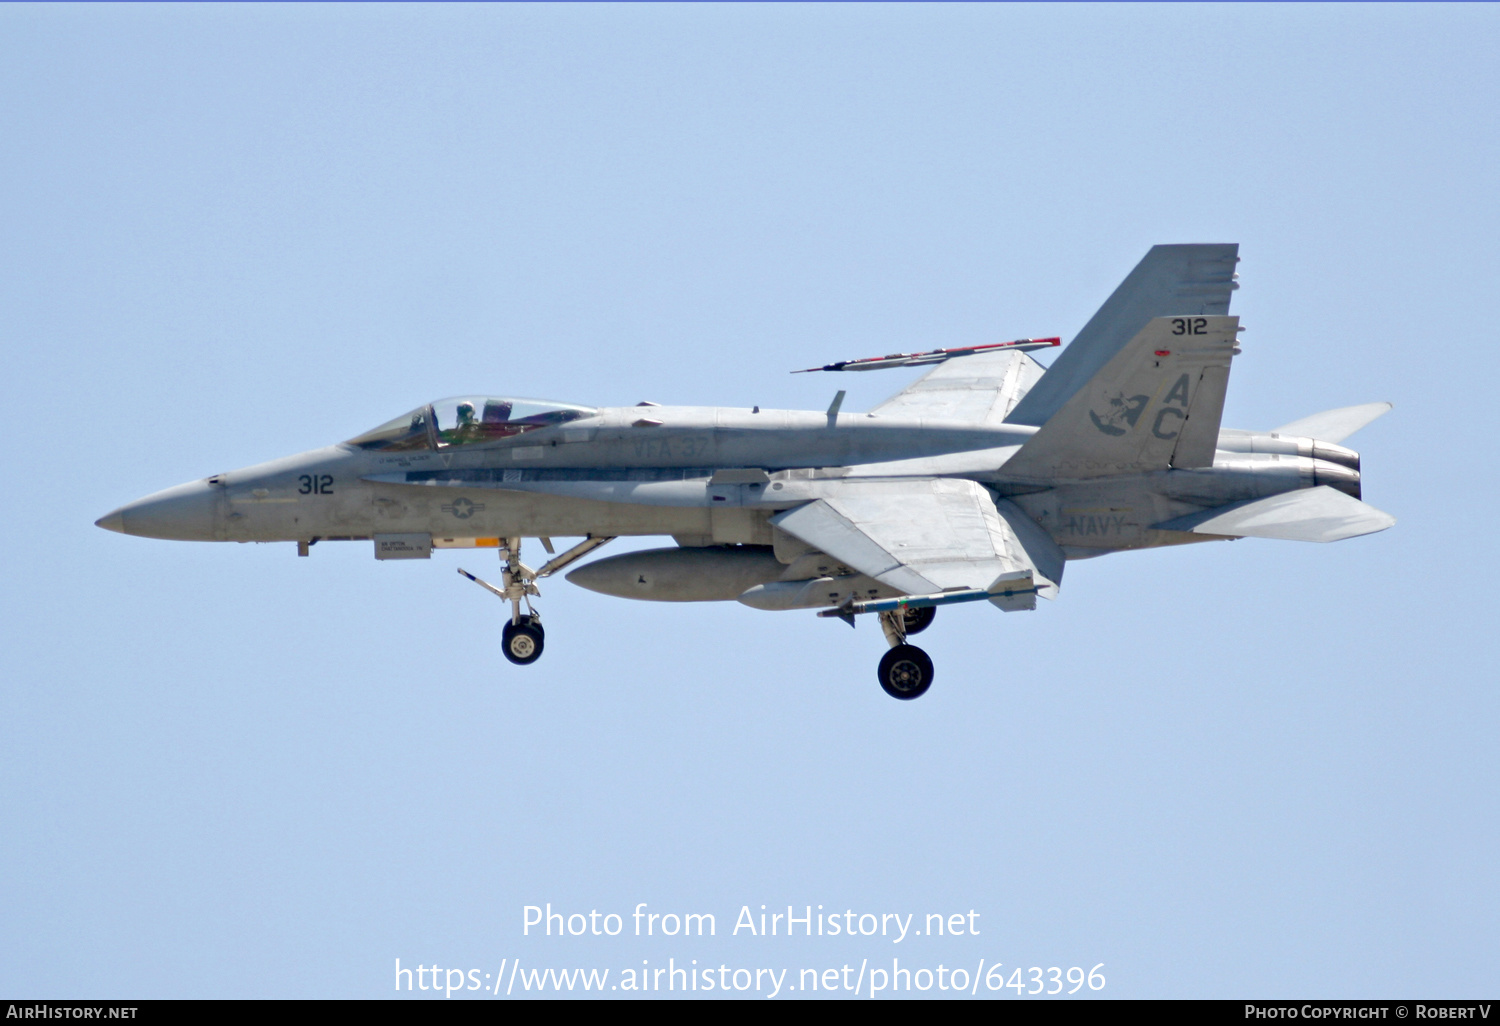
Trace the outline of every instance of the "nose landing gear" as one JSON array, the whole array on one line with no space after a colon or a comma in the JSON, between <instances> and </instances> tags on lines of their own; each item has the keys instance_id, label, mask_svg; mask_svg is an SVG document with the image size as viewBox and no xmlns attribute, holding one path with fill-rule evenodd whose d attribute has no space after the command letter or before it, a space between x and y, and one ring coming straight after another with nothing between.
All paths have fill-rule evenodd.
<instances>
[{"instance_id":1,"label":"nose landing gear","mask_svg":"<svg viewBox=\"0 0 1500 1026\"><path fill-rule=\"evenodd\" d=\"M539 619L534 614L525 618L519 623L506 623L502 629L502 652L508 660L518 665L527 665L537 660L543 652L545 632Z\"/></svg>"},{"instance_id":2,"label":"nose landing gear","mask_svg":"<svg viewBox=\"0 0 1500 1026\"><path fill-rule=\"evenodd\" d=\"M528 665L536 661L543 652L545 632L538 615L531 604L530 597L540 595L535 583L538 573L520 561L521 538L513 537L505 539L505 547L500 550L501 557L505 562L502 571L502 584L499 588L459 568L459 573L497 596L511 603L511 617L502 629L502 652L508 660L518 665ZM524 602L527 611L523 614L521 608Z\"/></svg>"},{"instance_id":3,"label":"nose landing gear","mask_svg":"<svg viewBox=\"0 0 1500 1026\"><path fill-rule=\"evenodd\" d=\"M504 564L502 571L502 586L496 587L459 567L460 574L511 604L511 616L502 630L502 652L508 660L518 665L529 665L539 658L543 650L545 633L539 615L531 605L530 597L540 595L536 581L556 573L612 540L614 536L589 536L569 550L549 560L537 571L520 561L521 537L507 537L498 553ZM542 538L542 543L549 553L553 551L550 539ZM527 611L523 614L521 608L524 602Z\"/></svg>"}]
</instances>

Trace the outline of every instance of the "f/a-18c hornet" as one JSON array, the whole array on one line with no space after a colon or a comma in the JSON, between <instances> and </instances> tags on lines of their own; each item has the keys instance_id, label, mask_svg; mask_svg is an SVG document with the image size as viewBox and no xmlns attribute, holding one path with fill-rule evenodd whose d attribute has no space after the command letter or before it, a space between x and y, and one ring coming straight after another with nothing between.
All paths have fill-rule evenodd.
<instances>
[{"instance_id":1,"label":"f/a-18c hornet","mask_svg":"<svg viewBox=\"0 0 1500 1026\"><path fill-rule=\"evenodd\" d=\"M1237 244L1154 246L1048 369L1027 353L1061 344L1053 337L838 362L810 370L844 372L933 364L926 375L868 412L844 412L840 390L826 412L641 405L604 408L508 397L468 396L431 402L343 443L181 485L130 503L96 521L110 531L162 539L295 543L300 556L320 541L372 541L375 559L427 559L435 549L494 548L503 562L499 586L459 572L509 603L502 650L511 663L530 664L542 654L545 634L532 602L538 583L620 536L670 536L676 545L595 560L566 574L568 581L608 595L668 602L735 600L758 610L810 610L848 622L875 613L889 644L877 675L890 696L912 700L930 688L933 662L907 638L931 626L938 606L983 601L1008 612L1035 608L1037 596L1055 598L1067 562L1124 550L1248 536L1327 542L1384 530L1395 520L1361 501L1360 457L1339 443L1391 407L1378 402L1319 413L1267 432L1221 429L1221 414L1240 327L1228 310L1236 278ZM538 537L550 558L535 570L521 560L522 537ZM551 538L580 536L582 541L557 554Z\"/></svg>"}]
</instances>

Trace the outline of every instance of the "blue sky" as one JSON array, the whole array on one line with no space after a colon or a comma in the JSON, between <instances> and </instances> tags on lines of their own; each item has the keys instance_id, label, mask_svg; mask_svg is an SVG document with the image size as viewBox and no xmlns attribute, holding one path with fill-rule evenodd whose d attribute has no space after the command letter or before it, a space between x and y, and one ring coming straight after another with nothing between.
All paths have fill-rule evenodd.
<instances>
[{"instance_id":1,"label":"blue sky","mask_svg":"<svg viewBox=\"0 0 1500 1026\"><path fill-rule=\"evenodd\" d=\"M1497 362L1486 310L1496 284L1500 9L1490 6L6 6L0 10L0 393L10 411L0 588L0 992L47 997L386 996L401 965L631 968L685 962L799 969L847 965L1104 967L1105 997L1484 996L1497 985L1497 802L1492 433ZM183 545L107 534L91 521L125 501L180 482L349 437L433 397L487 391L602 405L640 401L823 409L838 387L867 407L916 376L904 370L839 380L785 372L857 355L1075 332L1151 244L1185 241L1240 242L1244 354L1236 359L1224 423L1264 430L1325 408L1388 399L1397 409L1349 441L1364 454L1366 500L1399 518L1390 532L1328 546L1249 540L1072 563L1060 599L1028 615L950 608L924 638L939 675L922 701L894 703L875 684L879 634L802 614L623 602L557 582L543 589L549 649L526 670L499 656L499 604L452 572L490 569L481 556L378 565L365 545ZM759 939L729 932L742 905L908 914L979 912L977 937ZM523 906L714 913L715 938L523 937Z\"/></svg>"}]
</instances>

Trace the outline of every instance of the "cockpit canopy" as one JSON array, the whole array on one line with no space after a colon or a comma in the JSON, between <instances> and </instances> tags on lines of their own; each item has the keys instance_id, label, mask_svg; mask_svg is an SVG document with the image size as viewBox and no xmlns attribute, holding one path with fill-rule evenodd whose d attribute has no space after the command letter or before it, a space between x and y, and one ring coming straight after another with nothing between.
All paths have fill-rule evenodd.
<instances>
[{"instance_id":1,"label":"cockpit canopy","mask_svg":"<svg viewBox=\"0 0 1500 1026\"><path fill-rule=\"evenodd\" d=\"M444 449L467 444L498 441L528 431L595 415L599 411L588 407L539 400L478 396L447 398L421 407L358 436L347 443L367 450L393 452Z\"/></svg>"}]
</instances>

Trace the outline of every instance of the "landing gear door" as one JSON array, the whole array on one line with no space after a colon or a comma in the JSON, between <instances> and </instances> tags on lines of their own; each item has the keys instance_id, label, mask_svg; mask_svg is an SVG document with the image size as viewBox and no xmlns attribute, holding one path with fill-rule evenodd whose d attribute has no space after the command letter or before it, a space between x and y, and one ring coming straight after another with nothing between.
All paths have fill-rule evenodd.
<instances>
[{"instance_id":1,"label":"landing gear door","mask_svg":"<svg viewBox=\"0 0 1500 1026\"><path fill-rule=\"evenodd\" d=\"M711 507L737 507L752 504L761 497L770 479L766 471L759 468L728 468L715 471L708 485L709 502Z\"/></svg>"},{"instance_id":2,"label":"landing gear door","mask_svg":"<svg viewBox=\"0 0 1500 1026\"><path fill-rule=\"evenodd\" d=\"M707 489L713 541L718 544L771 544L771 534L765 513L752 508L768 486L769 476L765 470L757 468L729 468L717 470L710 480Z\"/></svg>"}]
</instances>

